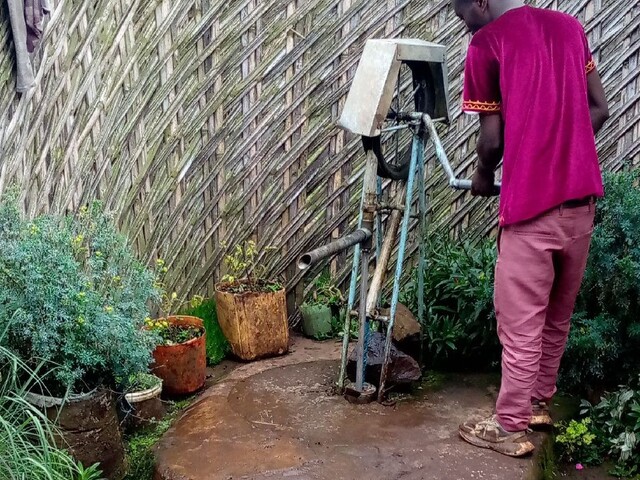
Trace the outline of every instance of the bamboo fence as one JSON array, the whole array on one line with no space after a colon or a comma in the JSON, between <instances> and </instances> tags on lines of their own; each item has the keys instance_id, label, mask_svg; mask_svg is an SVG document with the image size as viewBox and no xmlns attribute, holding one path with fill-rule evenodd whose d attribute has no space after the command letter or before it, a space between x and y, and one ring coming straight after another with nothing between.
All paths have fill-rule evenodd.
<instances>
[{"instance_id":1,"label":"bamboo fence","mask_svg":"<svg viewBox=\"0 0 640 480\"><path fill-rule=\"evenodd\" d=\"M228 249L250 237L275 248L261 257L272 275L285 276L292 301L300 298L305 283L295 268L295 258L303 251L343 234L353 227L359 199L362 161L359 139L337 129L335 123L367 37L420 37L447 45L452 106L452 125L441 135L458 174L470 175L477 122L460 114L459 103L464 57L469 37L445 0L56 0L46 27L43 42L34 59L38 87L23 95L15 94L14 56L6 3L0 6L0 189L14 182L22 186L24 208L30 215L42 211L65 212L98 197L117 214L118 223L147 261L163 256L171 272L170 284L182 293L209 293L224 269L222 260ZM611 104L612 118L598 139L603 168L613 170L640 163L640 82L639 78L640 8L637 0L544 0L537 5L564 10L584 22ZM477 237L495 228L495 203L449 191L431 158L428 168L432 224ZM345 272L347 256L341 255L332 265L339 276Z\"/></svg>"}]
</instances>

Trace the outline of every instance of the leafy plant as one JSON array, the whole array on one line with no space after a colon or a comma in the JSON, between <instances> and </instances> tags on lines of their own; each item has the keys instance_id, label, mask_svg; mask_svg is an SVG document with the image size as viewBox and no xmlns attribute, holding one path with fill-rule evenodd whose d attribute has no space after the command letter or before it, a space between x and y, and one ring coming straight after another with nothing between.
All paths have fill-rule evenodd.
<instances>
[{"instance_id":1,"label":"leafy plant","mask_svg":"<svg viewBox=\"0 0 640 480\"><path fill-rule=\"evenodd\" d=\"M596 426L601 432L602 442L605 449L613 458L616 462L613 473L619 476L630 476L640 473L640 388L633 388L629 386L621 386L618 390L608 394L595 406L586 401L582 403L582 413L590 416Z\"/></svg>"},{"instance_id":2,"label":"leafy plant","mask_svg":"<svg viewBox=\"0 0 640 480\"><path fill-rule=\"evenodd\" d=\"M311 297L304 302L310 305L325 305L332 308L339 309L344 303L344 298L341 291L334 283L329 272L324 272L314 281Z\"/></svg>"},{"instance_id":3,"label":"leafy plant","mask_svg":"<svg viewBox=\"0 0 640 480\"><path fill-rule=\"evenodd\" d=\"M590 254L581 292L578 298L574 320L563 364L561 381L565 388L582 391L586 384L597 391L628 383L640 363L640 207L640 173L635 171L605 175L605 198L598 202Z\"/></svg>"},{"instance_id":4,"label":"leafy plant","mask_svg":"<svg viewBox=\"0 0 640 480\"><path fill-rule=\"evenodd\" d=\"M152 374L148 373L140 373L131 376L125 386L125 391L141 391L150 389L155 387L161 384L162 380L158 377Z\"/></svg>"},{"instance_id":5,"label":"leafy plant","mask_svg":"<svg viewBox=\"0 0 640 480\"><path fill-rule=\"evenodd\" d=\"M0 346L0 478L10 480L98 480L103 477L97 465L85 469L81 464L77 464L67 452L54 446L55 428L43 412L28 402L25 397L28 391L35 385L42 384L39 374L49 373L39 369L35 371L30 368L13 352ZM0 332L0 340L5 334Z\"/></svg>"},{"instance_id":6,"label":"leafy plant","mask_svg":"<svg viewBox=\"0 0 640 480\"><path fill-rule=\"evenodd\" d=\"M558 425L559 432L555 438L556 443L560 446L562 460L575 463L578 462L590 465L601 464L602 460L596 441L597 436L593 427L591 418L587 417L579 421L575 420L571 420L568 424L562 423Z\"/></svg>"},{"instance_id":7,"label":"leafy plant","mask_svg":"<svg viewBox=\"0 0 640 480\"><path fill-rule=\"evenodd\" d=\"M195 327L190 325L174 324L164 319L153 320L149 318L145 322L146 328L159 336L161 345L174 345L184 343L195 338L201 337L204 333L204 328Z\"/></svg>"},{"instance_id":8,"label":"leafy plant","mask_svg":"<svg viewBox=\"0 0 640 480\"><path fill-rule=\"evenodd\" d=\"M147 369L158 337L143 328L145 318L149 316L148 303L159 299L159 291L155 285L155 276L136 257L127 239L117 232L112 219L97 201L82 209L78 214L65 216L41 215L32 220L22 218L18 209L15 195L8 195L0 203L0 328L8 331L3 341L33 368L40 360L57 367L47 379L48 392L61 396L68 390L79 392L103 384L115 388L119 380Z\"/></svg>"},{"instance_id":9,"label":"leafy plant","mask_svg":"<svg viewBox=\"0 0 640 480\"><path fill-rule=\"evenodd\" d=\"M77 480L103 480L102 472L99 468L99 464L95 464L87 468L83 467L81 463L77 465L78 471L78 475Z\"/></svg>"},{"instance_id":10,"label":"leafy plant","mask_svg":"<svg viewBox=\"0 0 640 480\"><path fill-rule=\"evenodd\" d=\"M205 330L207 335L206 340L207 357L210 364L214 365L220 362L230 350L229 344L221 329L217 319L217 314L215 300L212 298L204 300L199 306L192 306L185 310L185 315L195 316L202 319L204 324Z\"/></svg>"},{"instance_id":11,"label":"leafy plant","mask_svg":"<svg viewBox=\"0 0 640 480\"><path fill-rule=\"evenodd\" d=\"M473 365L475 369L498 364L500 347L496 332L496 324L493 306L493 279L496 254L493 240L486 240L477 245L450 240L446 232L431 232L426 239L426 266L423 295L426 315L424 328L426 340L425 351L434 368L462 368L466 365ZM414 312L418 312L417 283L417 271L403 291L402 302Z\"/></svg>"},{"instance_id":12,"label":"leafy plant","mask_svg":"<svg viewBox=\"0 0 640 480\"><path fill-rule=\"evenodd\" d=\"M342 338L344 334L344 311L340 315L336 316L332 316L332 331L334 336L337 337ZM350 322L349 331L349 335L351 340L357 340L359 333L359 324L357 318L352 317Z\"/></svg>"},{"instance_id":13,"label":"leafy plant","mask_svg":"<svg viewBox=\"0 0 640 480\"><path fill-rule=\"evenodd\" d=\"M258 292L274 292L282 289L282 285L278 282L272 281L266 278L266 267L258 262L259 254L256 243L252 240L243 245L238 245L233 249L232 253L224 258L224 262L227 268L228 272L222 279L223 284L220 288L236 293L242 293L251 291ZM269 247L265 250L273 250L273 248Z\"/></svg>"}]
</instances>

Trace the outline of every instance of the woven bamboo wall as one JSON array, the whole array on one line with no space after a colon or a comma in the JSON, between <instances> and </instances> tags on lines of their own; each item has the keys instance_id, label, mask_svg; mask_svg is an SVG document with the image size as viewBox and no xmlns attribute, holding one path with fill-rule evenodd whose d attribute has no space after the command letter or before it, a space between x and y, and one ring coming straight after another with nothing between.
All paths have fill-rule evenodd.
<instances>
[{"instance_id":1,"label":"woven bamboo wall","mask_svg":"<svg viewBox=\"0 0 640 480\"><path fill-rule=\"evenodd\" d=\"M274 274L285 274L290 290L300 295L301 278L292 265L298 254L348 230L355 220L362 161L358 140L334 128L364 41L370 37L421 37L448 45L453 122L444 135L445 146L460 174L470 174L476 120L461 115L458 107L463 58L469 39L449 9L449 0L124 0L54 0L55 7L35 62L38 86L22 97L14 92L13 52L5 1L0 6L0 152L2 159L0 187L16 181L22 185L27 212L71 210L96 197L118 213L118 220L145 258L164 257L171 270L173 283L182 292L212 292L213 281L219 278L225 243L231 246L253 236L260 244L278 247L263 258ZM609 170L640 161L640 9L637 0L538 1L539 5L566 10L584 22L611 102L612 118L599 140L603 165ZM431 162L429 191L433 222L478 236L494 228L493 204L448 191ZM339 269L346 264L343 256L333 266Z\"/></svg>"}]
</instances>

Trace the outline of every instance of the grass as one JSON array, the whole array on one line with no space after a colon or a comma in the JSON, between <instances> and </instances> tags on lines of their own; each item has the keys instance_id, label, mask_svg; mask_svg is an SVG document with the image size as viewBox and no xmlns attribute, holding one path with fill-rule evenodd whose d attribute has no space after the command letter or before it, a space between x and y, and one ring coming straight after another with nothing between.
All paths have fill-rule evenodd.
<instances>
[{"instance_id":1,"label":"grass","mask_svg":"<svg viewBox=\"0 0 640 480\"><path fill-rule=\"evenodd\" d=\"M154 447L184 409L191 404L192 398L175 402L171 402L169 412L165 418L153 425L131 435L126 438L127 455L129 463L129 471L124 480L152 480L154 468L155 460L153 452Z\"/></svg>"},{"instance_id":2,"label":"grass","mask_svg":"<svg viewBox=\"0 0 640 480\"><path fill-rule=\"evenodd\" d=\"M185 315L195 316L203 320L207 337L206 342L207 357L209 365L215 365L225 358L230 349L228 342L223 333L218 323L215 300L213 298L204 300L198 307L192 308L186 311Z\"/></svg>"},{"instance_id":3,"label":"grass","mask_svg":"<svg viewBox=\"0 0 640 480\"><path fill-rule=\"evenodd\" d=\"M39 374L30 369L10 350L0 346L0 479L5 480L96 480L102 476L95 466L84 468L76 463L67 452L54 446L55 428L44 413L24 399L30 387L42 384Z\"/></svg>"}]
</instances>

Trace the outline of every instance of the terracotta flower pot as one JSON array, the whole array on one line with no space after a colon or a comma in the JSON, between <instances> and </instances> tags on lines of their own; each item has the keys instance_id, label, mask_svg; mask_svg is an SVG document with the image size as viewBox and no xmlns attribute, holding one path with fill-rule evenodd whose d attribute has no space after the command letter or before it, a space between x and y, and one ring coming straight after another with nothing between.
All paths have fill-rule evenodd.
<instances>
[{"instance_id":1,"label":"terracotta flower pot","mask_svg":"<svg viewBox=\"0 0 640 480\"><path fill-rule=\"evenodd\" d=\"M95 390L89 393L81 395L72 395L65 399L32 393L27 393L26 398L30 403L44 410L48 418L55 422L57 427L55 440L59 447L68 448L73 457L87 467L99 462L104 476L110 480L119 480L123 478L127 469L124 447L117 414L115 399L113 393L108 390Z\"/></svg>"},{"instance_id":2,"label":"terracotta flower pot","mask_svg":"<svg viewBox=\"0 0 640 480\"><path fill-rule=\"evenodd\" d=\"M233 354L241 360L249 361L261 358L285 354L288 350L289 336L286 306L285 289L273 292L254 292L234 293L227 290L229 283L216 283L215 291L216 307L220 326L231 347Z\"/></svg>"},{"instance_id":3,"label":"terracotta flower pot","mask_svg":"<svg viewBox=\"0 0 640 480\"><path fill-rule=\"evenodd\" d=\"M154 351L153 356L155 361L152 373L162 379L164 392L170 395L185 395L195 392L204 385L206 377L206 332L200 336L180 344L172 345L158 345ZM204 329L203 321L197 317L187 316L171 316L165 319L169 324L190 326Z\"/></svg>"}]
</instances>

